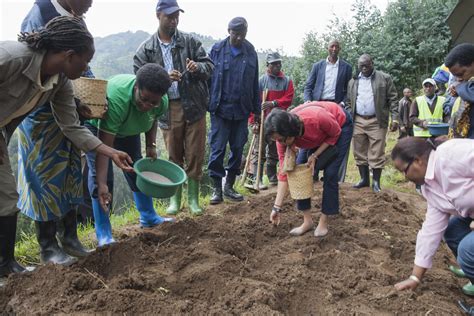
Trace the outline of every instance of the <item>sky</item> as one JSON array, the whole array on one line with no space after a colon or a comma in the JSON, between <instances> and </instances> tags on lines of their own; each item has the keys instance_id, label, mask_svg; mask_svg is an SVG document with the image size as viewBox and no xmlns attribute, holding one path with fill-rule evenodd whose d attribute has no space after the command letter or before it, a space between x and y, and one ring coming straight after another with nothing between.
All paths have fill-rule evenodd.
<instances>
[{"instance_id":1,"label":"sky","mask_svg":"<svg viewBox=\"0 0 474 316\"><path fill-rule=\"evenodd\" d=\"M343 17L350 17L352 0L238 0L209 0L205 1L189 0L178 0L179 5L185 12L181 13L178 29L187 32L193 32L219 39L226 38L228 22L235 16L242 16L246 18L249 24L247 38L258 50L278 49L289 55L299 56L305 34L311 31L324 32L329 21L334 14ZM91 33L96 37L101 37L120 32L141 30L151 33L156 31L158 24L155 14L156 0L93 0L92 6L86 14L86 22ZM35 0L0 0L0 40L16 40L23 19L33 4ZM371 0L372 3L384 12L389 0Z\"/></svg>"}]
</instances>

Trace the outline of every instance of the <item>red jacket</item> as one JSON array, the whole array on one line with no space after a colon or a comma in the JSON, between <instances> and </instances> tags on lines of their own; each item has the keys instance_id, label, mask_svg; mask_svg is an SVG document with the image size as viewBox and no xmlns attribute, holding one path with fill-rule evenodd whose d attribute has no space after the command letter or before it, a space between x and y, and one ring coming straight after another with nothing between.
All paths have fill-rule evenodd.
<instances>
[{"instance_id":1,"label":"red jacket","mask_svg":"<svg viewBox=\"0 0 474 316\"><path fill-rule=\"evenodd\" d=\"M341 133L341 127L346 123L346 116L343 110L338 104L331 102L326 102L318 101L298 106L290 112L297 115L303 122L304 126L304 133L302 136L296 137L293 146L303 149L311 149L319 147L324 143L331 145L335 145L337 142ZM277 142L277 147L280 165L279 171L283 169L284 157L287 145ZM286 175L279 173L278 178L281 181L286 181L287 179Z\"/></svg>"},{"instance_id":2,"label":"red jacket","mask_svg":"<svg viewBox=\"0 0 474 316\"><path fill-rule=\"evenodd\" d=\"M259 80L259 91L263 101L263 90L268 89L266 101L276 101L278 107L284 110L288 109L292 102L294 93L294 87L292 81L289 77L285 76L283 72L280 72L276 77L267 71L267 73L261 76ZM249 118L249 124L254 124L254 115L252 112ZM265 116L266 117L271 110L265 110Z\"/></svg>"}]
</instances>

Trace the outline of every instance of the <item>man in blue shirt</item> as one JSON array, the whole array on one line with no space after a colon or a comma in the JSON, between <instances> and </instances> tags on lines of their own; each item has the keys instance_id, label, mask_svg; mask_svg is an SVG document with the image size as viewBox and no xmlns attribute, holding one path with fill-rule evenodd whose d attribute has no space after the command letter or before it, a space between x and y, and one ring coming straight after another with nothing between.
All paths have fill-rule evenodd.
<instances>
[{"instance_id":1,"label":"man in blue shirt","mask_svg":"<svg viewBox=\"0 0 474 316\"><path fill-rule=\"evenodd\" d=\"M225 39L215 44L212 48L210 56L215 66L211 79L209 109L211 121L211 128L209 133L210 155L208 167L210 176L213 180L213 192L210 202L212 204L220 204L223 200L223 195L233 201L242 201L243 197L233 189L236 177L240 172L240 168L244 145L247 141L248 132L247 127L247 121L251 112L260 117L260 103L258 79L258 60L256 52L252 44L245 39L248 25L246 20L242 17L236 17L229 22L228 28L229 36ZM229 143L231 151L227 168L223 166L227 143ZM223 193L222 191L222 179L226 174L227 169L227 175Z\"/></svg>"}]
</instances>

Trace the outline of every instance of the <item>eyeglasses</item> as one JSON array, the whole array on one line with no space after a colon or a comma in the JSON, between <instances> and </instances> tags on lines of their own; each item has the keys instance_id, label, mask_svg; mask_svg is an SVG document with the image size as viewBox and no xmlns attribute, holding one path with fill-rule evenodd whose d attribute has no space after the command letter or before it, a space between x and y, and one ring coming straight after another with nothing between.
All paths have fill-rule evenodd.
<instances>
[{"instance_id":1,"label":"eyeglasses","mask_svg":"<svg viewBox=\"0 0 474 316\"><path fill-rule=\"evenodd\" d=\"M408 171L414 160L410 161L407 165L408 166L404 169L403 173L404 171L405 176L407 175Z\"/></svg>"},{"instance_id":2,"label":"eyeglasses","mask_svg":"<svg viewBox=\"0 0 474 316\"><path fill-rule=\"evenodd\" d=\"M146 104L152 106L153 108L157 108L161 106L161 100L157 102L152 102L143 97L141 93L140 89L137 88L137 92L138 100L139 102L145 105Z\"/></svg>"}]
</instances>

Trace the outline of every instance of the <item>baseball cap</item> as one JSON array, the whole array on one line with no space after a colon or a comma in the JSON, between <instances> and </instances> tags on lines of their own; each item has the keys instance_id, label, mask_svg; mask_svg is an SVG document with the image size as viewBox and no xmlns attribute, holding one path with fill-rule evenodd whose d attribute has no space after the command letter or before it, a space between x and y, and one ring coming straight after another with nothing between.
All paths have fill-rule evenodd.
<instances>
[{"instance_id":1,"label":"baseball cap","mask_svg":"<svg viewBox=\"0 0 474 316\"><path fill-rule=\"evenodd\" d=\"M436 85L436 81L435 80L431 78L428 78L424 80L422 84L423 87L426 83L428 83L434 86L434 87L438 86Z\"/></svg>"},{"instance_id":2,"label":"baseball cap","mask_svg":"<svg viewBox=\"0 0 474 316\"><path fill-rule=\"evenodd\" d=\"M282 59L279 53L277 52L270 52L272 53L268 53L266 57L266 62L270 64L271 63L277 62L280 61L281 63Z\"/></svg>"},{"instance_id":3,"label":"baseball cap","mask_svg":"<svg viewBox=\"0 0 474 316\"><path fill-rule=\"evenodd\" d=\"M156 11L158 12L162 12L167 15L169 15L175 13L176 11L180 11L184 13L184 9L183 11L178 5L177 1L175 0L159 0L156 7Z\"/></svg>"}]
</instances>

